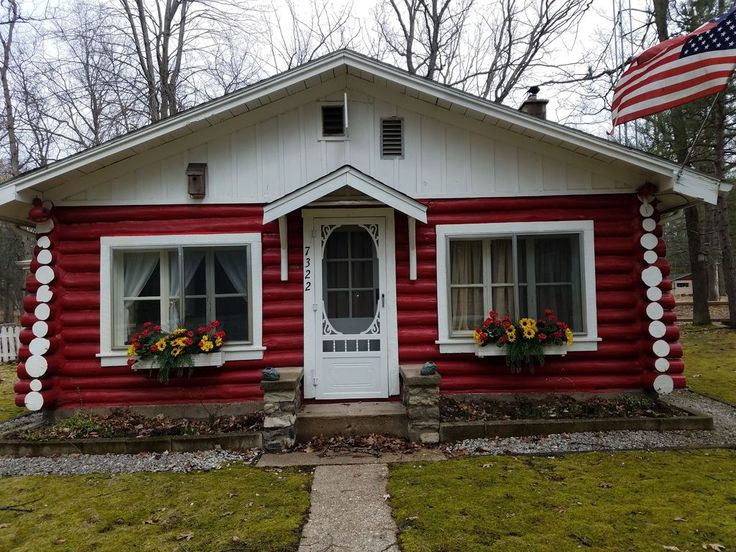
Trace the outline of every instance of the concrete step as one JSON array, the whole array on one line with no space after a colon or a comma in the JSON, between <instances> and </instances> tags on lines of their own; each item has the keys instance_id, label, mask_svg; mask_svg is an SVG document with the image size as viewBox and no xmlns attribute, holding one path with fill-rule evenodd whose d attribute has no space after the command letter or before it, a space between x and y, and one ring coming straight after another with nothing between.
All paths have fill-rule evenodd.
<instances>
[{"instance_id":1,"label":"concrete step","mask_svg":"<svg viewBox=\"0 0 736 552\"><path fill-rule=\"evenodd\" d=\"M315 436L356 435L375 433L406 437L408 433L407 427L408 423L405 406L399 402L349 402L342 403L308 404L303 406L297 415L296 426L296 438L298 442L306 442Z\"/></svg>"}]
</instances>

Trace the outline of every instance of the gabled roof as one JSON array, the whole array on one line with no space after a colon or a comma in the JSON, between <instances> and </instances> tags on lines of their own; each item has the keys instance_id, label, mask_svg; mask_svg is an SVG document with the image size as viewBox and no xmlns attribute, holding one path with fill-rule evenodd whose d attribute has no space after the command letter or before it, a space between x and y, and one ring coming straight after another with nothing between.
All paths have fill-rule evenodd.
<instances>
[{"instance_id":1,"label":"gabled roof","mask_svg":"<svg viewBox=\"0 0 736 552\"><path fill-rule=\"evenodd\" d=\"M623 163L644 172L660 185L660 191L700 198L714 204L719 192L729 189L727 185L700 173L687 169L679 173L679 167L664 159L549 121L536 118L514 109L479 98L451 87L410 74L406 71L349 50L340 50L291 70L272 77L218 99L206 103L69 157L16 177L0 186L0 206L13 202L27 203L35 196L42 196L44 190L76 178L163 144L180 138L290 95L297 93L327 77L346 72L376 82L380 81L399 88L406 94L525 136L610 163Z\"/></svg>"},{"instance_id":2,"label":"gabled roof","mask_svg":"<svg viewBox=\"0 0 736 552\"><path fill-rule=\"evenodd\" d=\"M344 165L336 170L286 195L264 207L263 223L265 224L320 199L329 194L347 186L363 194L424 223L427 223L427 207L408 196L384 184L372 177L349 165Z\"/></svg>"}]
</instances>

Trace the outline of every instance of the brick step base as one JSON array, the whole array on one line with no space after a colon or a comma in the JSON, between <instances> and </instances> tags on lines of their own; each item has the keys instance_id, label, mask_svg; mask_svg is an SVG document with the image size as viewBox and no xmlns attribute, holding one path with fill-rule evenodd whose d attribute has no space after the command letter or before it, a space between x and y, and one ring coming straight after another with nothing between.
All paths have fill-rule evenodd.
<instances>
[{"instance_id":1,"label":"brick step base","mask_svg":"<svg viewBox=\"0 0 736 552\"><path fill-rule=\"evenodd\" d=\"M408 418L405 406L399 402L375 401L369 401L336 403L306 404L297 412L296 427L296 442L307 442L315 436L356 435L375 433L393 435L406 438L408 434Z\"/></svg>"}]
</instances>

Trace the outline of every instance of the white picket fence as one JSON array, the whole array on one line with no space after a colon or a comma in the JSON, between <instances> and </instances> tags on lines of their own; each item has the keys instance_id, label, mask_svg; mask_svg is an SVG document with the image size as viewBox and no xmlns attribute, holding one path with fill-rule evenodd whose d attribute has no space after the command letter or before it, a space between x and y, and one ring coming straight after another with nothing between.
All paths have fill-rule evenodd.
<instances>
[{"instance_id":1,"label":"white picket fence","mask_svg":"<svg viewBox=\"0 0 736 552\"><path fill-rule=\"evenodd\" d=\"M19 337L21 328L13 325L0 325L0 363L6 363L16 361L18 357L18 353L20 346L20 342Z\"/></svg>"}]
</instances>

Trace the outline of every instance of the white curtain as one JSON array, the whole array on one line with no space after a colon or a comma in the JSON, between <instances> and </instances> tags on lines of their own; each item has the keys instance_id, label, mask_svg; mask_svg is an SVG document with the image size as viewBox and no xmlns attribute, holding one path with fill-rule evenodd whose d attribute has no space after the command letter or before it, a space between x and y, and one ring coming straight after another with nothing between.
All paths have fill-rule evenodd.
<instances>
[{"instance_id":1,"label":"white curtain","mask_svg":"<svg viewBox=\"0 0 736 552\"><path fill-rule=\"evenodd\" d=\"M183 294L181 288L181 283L182 279L179 274L180 266L177 253L170 254L170 290L169 323L172 329L178 327L181 321L181 307L183 299ZM203 263L205 254L203 251L187 251L183 256L183 281L185 290L189 286L201 263Z\"/></svg>"},{"instance_id":2,"label":"white curtain","mask_svg":"<svg viewBox=\"0 0 736 552\"><path fill-rule=\"evenodd\" d=\"M465 331L474 329L479 322L486 307L483 303L483 287L469 287L483 283L482 241L451 241L450 246L450 266L452 331Z\"/></svg>"},{"instance_id":3,"label":"white curtain","mask_svg":"<svg viewBox=\"0 0 736 552\"><path fill-rule=\"evenodd\" d=\"M244 250L216 251L215 254L216 257L236 291L236 293L246 295L248 282L247 263L247 258Z\"/></svg>"},{"instance_id":4,"label":"white curtain","mask_svg":"<svg viewBox=\"0 0 736 552\"><path fill-rule=\"evenodd\" d=\"M157 266L160 258L159 253L125 253L124 258L124 296L128 298L133 298L138 297L153 273Z\"/></svg>"}]
</instances>

